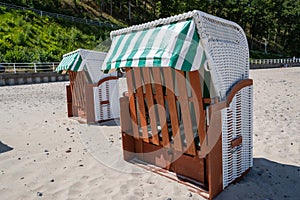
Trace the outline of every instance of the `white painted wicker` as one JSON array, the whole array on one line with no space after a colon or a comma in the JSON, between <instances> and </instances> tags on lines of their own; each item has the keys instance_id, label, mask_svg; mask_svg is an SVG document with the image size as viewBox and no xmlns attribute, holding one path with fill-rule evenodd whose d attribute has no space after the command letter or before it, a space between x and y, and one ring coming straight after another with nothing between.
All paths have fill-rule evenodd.
<instances>
[{"instance_id":1,"label":"white painted wicker","mask_svg":"<svg viewBox=\"0 0 300 200\"><path fill-rule=\"evenodd\" d=\"M101 66L106 56L106 53L104 52L100 52L96 51L88 50L81 49L80 52L83 59L83 63L82 64L84 67L85 71L87 71L92 82L93 83L97 83L100 79L103 73L100 69L101 69Z\"/></svg>"},{"instance_id":2,"label":"white painted wicker","mask_svg":"<svg viewBox=\"0 0 300 200\"><path fill-rule=\"evenodd\" d=\"M113 80L108 80L104 82L97 87L93 87L94 99L94 100L95 121L103 121L112 119L117 118L119 118L120 109L119 107L118 100L119 96L118 91L119 91L118 86L118 81L119 80L115 79ZM108 74L103 74L101 78L102 79L109 76L116 76L117 74L115 71L114 73ZM109 102L107 103L101 103L103 102Z\"/></svg>"},{"instance_id":3,"label":"white painted wicker","mask_svg":"<svg viewBox=\"0 0 300 200\"><path fill-rule=\"evenodd\" d=\"M252 92L252 85L244 88L234 96L232 103L231 101L230 107L222 110L222 135L223 167L223 186L224 188L248 169L253 166L252 157L252 151L253 147L252 142ZM237 147L233 149L231 147L231 141L238 136L242 136L242 145Z\"/></svg>"},{"instance_id":4,"label":"white painted wicker","mask_svg":"<svg viewBox=\"0 0 300 200\"><path fill-rule=\"evenodd\" d=\"M198 29L208 60L208 70L211 70L215 87L219 97L223 100L234 84L241 80L249 78L249 53L247 39L241 27L235 23L201 12L199 12L196 18ZM236 94L231 103L230 107L222 110L222 140L223 162L223 188L224 188L249 168L253 166L252 159L252 85L243 89ZM233 149L231 147L231 141L239 136L242 136L242 145L238 146Z\"/></svg>"}]
</instances>

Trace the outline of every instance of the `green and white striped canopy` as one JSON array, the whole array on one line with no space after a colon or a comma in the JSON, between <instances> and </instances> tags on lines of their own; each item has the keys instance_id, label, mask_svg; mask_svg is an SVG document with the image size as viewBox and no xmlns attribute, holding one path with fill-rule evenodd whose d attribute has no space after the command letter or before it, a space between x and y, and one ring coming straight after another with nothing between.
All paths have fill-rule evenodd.
<instances>
[{"instance_id":1,"label":"green and white striped canopy","mask_svg":"<svg viewBox=\"0 0 300 200\"><path fill-rule=\"evenodd\" d=\"M101 72L101 67L106 56L106 53L92 50L81 49L77 49L76 51L71 52L64 55L62 60L59 65L56 69L57 72L68 71L68 70L76 72L81 71L85 71L87 75L87 78L93 83L98 83L98 82L103 74L102 70Z\"/></svg>"},{"instance_id":2,"label":"green and white striped canopy","mask_svg":"<svg viewBox=\"0 0 300 200\"><path fill-rule=\"evenodd\" d=\"M57 73L58 72L66 70L77 71L81 71L83 68L82 62L82 58L79 50L77 50L75 51L64 55L62 61L61 61L56 69Z\"/></svg>"},{"instance_id":3,"label":"green and white striped canopy","mask_svg":"<svg viewBox=\"0 0 300 200\"><path fill-rule=\"evenodd\" d=\"M117 31L111 33L112 45L103 63L102 70L108 71L123 67L170 67L186 71L192 71L200 69L206 59L204 49L201 44L199 35L193 18L188 18L183 20L169 23L154 25L150 23L150 24L143 27L139 26L135 30L135 26Z\"/></svg>"}]
</instances>

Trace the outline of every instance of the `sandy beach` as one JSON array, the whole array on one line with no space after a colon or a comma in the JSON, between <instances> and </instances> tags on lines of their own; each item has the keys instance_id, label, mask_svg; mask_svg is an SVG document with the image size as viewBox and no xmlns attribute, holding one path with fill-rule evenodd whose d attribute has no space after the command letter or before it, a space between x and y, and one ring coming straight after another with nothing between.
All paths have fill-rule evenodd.
<instances>
[{"instance_id":1,"label":"sandy beach","mask_svg":"<svg viewBox=\"0 0 300 200\"><path fill-rule=\"evenodd\" d=\"M190 192L187 187L163 177L127 163L123 161L122 156L120 132L118 122L102 124L102 126L81 124L75 120L67 118L65 89L66 81L57 83L51 83L0 87L0 200L35 199L54 199L58 200L73 199L126 199L130 200L151 199L169 200L182 199L204 199L196 194ZM229 185L216 199L221 200L225 199L236 200L244 199L263 200L295 200L300 199L300 68L277 68L279 69L250 70L250 76L254 81L254 127L253 131L254 151L254 165L250 172L238 183Z\"/></svg>"}]
</instances>

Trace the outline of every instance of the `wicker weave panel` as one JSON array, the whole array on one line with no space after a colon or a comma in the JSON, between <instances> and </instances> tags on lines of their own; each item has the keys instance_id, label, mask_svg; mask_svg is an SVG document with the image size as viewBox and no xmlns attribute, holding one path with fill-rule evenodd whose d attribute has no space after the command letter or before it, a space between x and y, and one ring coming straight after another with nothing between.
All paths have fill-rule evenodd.
<instances>
[{"instance_id":1,"label":"wicker weave panel","mask_svg":"<svg viewBox=\"0 0 300 200\"><path fill-rule=\"evenodd\" d=\"M252 113L252 86L248 86L239 91L235 96L232 101L229 107L222 110L222 139L223 161L223 189L227 186L234 180L240 176L248 169L252 167L253 163L252 159L253 155L252 151L253 147L252 142L252 122L253 118ZM242 137L242 144L234 148L231 147L231 140L240 136Z\"/></svg>"},{"instance_id":2,"label":"wicker weave panel","mask_svg":"<svg viewBox=\"0 0 300 200\"><path fill-rule=\"evenodd\" d=\"M118 102L118 95L114 95L114 91L118 90L118 80L109 80L105 82L96 87L93 88L94 92L94 100L95 120L98 121L108 120L110 119L119 117L119 111L117 114L113 111L119 108L114 108L119 105L115 102ZM107 103L102 103L104 102L109 102Z\"/></svg>"}]
</instances>

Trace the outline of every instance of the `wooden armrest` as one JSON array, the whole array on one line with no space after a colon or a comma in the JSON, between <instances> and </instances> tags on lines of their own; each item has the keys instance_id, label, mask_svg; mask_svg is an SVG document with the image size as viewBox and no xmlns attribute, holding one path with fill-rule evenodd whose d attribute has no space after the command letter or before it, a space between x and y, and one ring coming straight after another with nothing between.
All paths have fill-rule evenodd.
<instances>
[{"instance_id":1,"label":"wooden armrest","mask_svg":"<svg viewBox=\"0 0 300 200\"><path fill-rule=\"evenodd\" d=\"M245 87L253 85L253 80L251 79L246 79L240 81L232 87L232 88L228 93L225 101L218 102L214 104L209 106L209 121L211 121L214 123L211 123L207 130L207 133L204 141L201 145L201 149L199 152L199 157L202 158L209 154L210 152L214 147L218 141L221 135L222 131L222 115L221 110L224 108L229 107L229 105L234 97L239 91ZM241 144L242 142L242 137L238 137L232 141L231 146L233 148Z\"/></svg>"},{"instance_id":2,"label":"wooden armrest","mask_svg":"<svg viewBox=\"0 0 300 200\"><path fill-rule=\"evenodd\" d=\"M235 95L237 93L242 89L245 87L253 85L253 80L251 79L246 79L242 80L235 84L232 88L228 93L226 98L227 100L227 107L228 107Z\"/></svg>"},{"instance_id":3,"label":"wooden armrest","mask_svg":"<svg viewBox=\"0 0 300 200\"><path fill-rule=\"evenodd\" d=\"M116 76L109 76L107 77L106 77L100 80L96 85L97 86L98 86L107 81L111 80L115 80L120 79Z\"/></svg>"}]
</instances>

